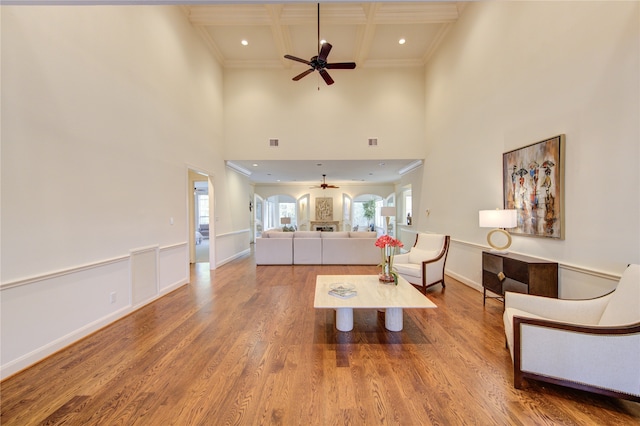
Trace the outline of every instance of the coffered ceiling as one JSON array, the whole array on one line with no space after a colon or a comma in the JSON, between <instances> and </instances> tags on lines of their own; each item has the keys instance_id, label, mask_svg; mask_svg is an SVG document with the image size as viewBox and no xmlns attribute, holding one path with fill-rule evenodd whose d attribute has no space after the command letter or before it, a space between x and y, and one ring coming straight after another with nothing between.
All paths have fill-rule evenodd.
<instances>
[{"instance_id":1,"label":"coffered ceiling","mask_svg":"<svg viewBox=\"0 0 640 426\"><path fill-rule=\"evenodd\" d=\"M356 62L358 67L423 67L443 38L450 26L459 18L465 2L440 2L333 2L320 4L320 37L334 45L330 56L331 62ZM226 68L242 67L277 68L303 70L308 66L284 58L285 53L308 60L317 53L318 22L317 3L275 3L187 5L183 8L193 26L198 30L219 62ZM404 45L398 42L404 38ZM241 44L244 39L247 45Z\"/></svg>"},{"instance_id":2,"label":"coffered ceiling","mask_svg":"<svg viewBox=\"0 0 640 426\"><path fill-rule=\"evenodd\" d=\"M438 47L451 26L461 16L465 2L444 1L440 2L338 2L320 3L319 12L320 24L319 37L331 43L330 62L356 62L358 68L423 67ZM283 58L287 54L308 60L318 52L318 4L304 1L276 3L256 1L239 4L203 4L182 6L188 18L205 41L213 55L224 68L290 69L292 77L309 68L307 65ZM233 160L228 163L250 173L250 179L259 184L318 184L325 173L329 182L357 184L395 182L401 178L400 171L416 164L416 159L397 160L285 161L267 161L257 159L242 161Z\"/></svg>"}]
</instances>

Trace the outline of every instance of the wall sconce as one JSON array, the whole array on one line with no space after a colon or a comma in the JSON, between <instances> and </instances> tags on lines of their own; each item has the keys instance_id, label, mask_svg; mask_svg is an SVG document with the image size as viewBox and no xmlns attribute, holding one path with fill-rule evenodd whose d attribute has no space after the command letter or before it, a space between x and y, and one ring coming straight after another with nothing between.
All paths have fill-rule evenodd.
<instances>
[{"instance_id":1,"label":"wall sconce","mask_svg":"<svg viewBox=\"0 0 640 426\"><path fill-rule=\"evenodd\" d=\"M396 208L392 206L387 206L385 207L381 207L380 214L381 216L385 218L386 222L386 229L385 233L389 233L388 232L390 228L390 218L396 216Z\"/></svg>"},{"instance_id":2,"label":"wall sconce","mask_svg":"<svg viewBox=\"0 0 640 426\"><path fill-rule=\"evenodd\" d=\"M479 226L482 227L495 228L487 234L487 241L493 252L502 253L506 253L512 242L512 239L509 233L504 228L514 228L517 224L517 211L514 209L501 210L501 209L494 210L483 210L479 211ZM496 233L504 235L506 238L506 243L500 246L493 242L492 238Z\"/></svg>"}]
</instances>

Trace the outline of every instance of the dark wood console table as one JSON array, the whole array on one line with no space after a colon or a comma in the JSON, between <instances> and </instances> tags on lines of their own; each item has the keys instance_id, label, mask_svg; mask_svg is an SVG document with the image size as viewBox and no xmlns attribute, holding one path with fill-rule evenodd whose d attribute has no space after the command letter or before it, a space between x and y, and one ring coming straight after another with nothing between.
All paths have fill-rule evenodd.
<instances>
[{"instance_id":1,"label":"dark wood console table","mask_svg":"<svg viewBox=\"0 0 640 426\"><path fill-rule=\"evenodd\" d=\"M558 298L558 263L522 255L510 253L505 254L483 251L482 256L482 266L483 304L486 303L486 297L504 300L504 292L508 291ZM501 296L495 297L487 296L487 290Z\"/></svg>"}]
</instances>

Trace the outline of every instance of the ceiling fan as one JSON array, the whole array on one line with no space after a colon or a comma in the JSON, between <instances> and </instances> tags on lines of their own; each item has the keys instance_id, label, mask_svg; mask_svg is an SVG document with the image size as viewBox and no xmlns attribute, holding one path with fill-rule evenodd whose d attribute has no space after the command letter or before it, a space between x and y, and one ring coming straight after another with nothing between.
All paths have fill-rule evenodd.
<instances>
[{"instance_id":1,"label":"ceiling fan","mask_svg":"<svg viewBox=\"0 0 640 426\"><path fill-rule=\"evenodd\" d=\"M313 186L309 188L320 188L324 190L324 189L331 188L331 189L335 188L339 188L339 187L334 185L330 185L326 183L326 174L322 174L323 178L322 184L321 184L318 186Z\"/></svg>"},{"instance_id":2,"label":"ceiling fan","mask_svg":"<svg viewBox=\"0 0 640 426\"><path fill-rule=\"evenodd\" d=\"M284 55L285 58L309 65L311 68L294 77L293 80L297 81L316 70L319 72L327 85L332 85L334 81L326 70L329 69L353 69L357 66L354 62L338 63L328 63L327 58L332 48L331 44L327 42L320 44L320 5L318 2L317 7L317 22L318 44L318 52L317 56L313 56L309 61L290 55Z\"/></svg>"}]
</instances>

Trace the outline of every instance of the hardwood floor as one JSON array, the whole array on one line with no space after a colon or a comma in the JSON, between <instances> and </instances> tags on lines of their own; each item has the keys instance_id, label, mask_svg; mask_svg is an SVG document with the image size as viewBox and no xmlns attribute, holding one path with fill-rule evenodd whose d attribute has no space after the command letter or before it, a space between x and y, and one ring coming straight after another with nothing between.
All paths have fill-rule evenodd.
<instances>
[{"instance_id":1,"label":"hardwood floor","mask_svg":"<svg viewBox=\"0 0 640 426\"><path fill-rule=\"evenodd\" d=\"M312 308L316 274L375 274L375 266L256 266L251 255L209 272L207 263L192 267L192 282L140 310L1 383L1 425L65 424L70 425L227 425L360 425L383 424L420 425L627 425L640 423L640 404L529 381L524 390L514 390L511 358L505 348L502 321L502 303L490 299L483 308L482 294L448 277L446 290L439 286L428 289L427 296L437 305L437 309L405 310L403 332L389 332L384 329L384 314L373 310L354 310L354 330L346 333L336 331L333 311Z\"/></svg>"}]
</instances>

